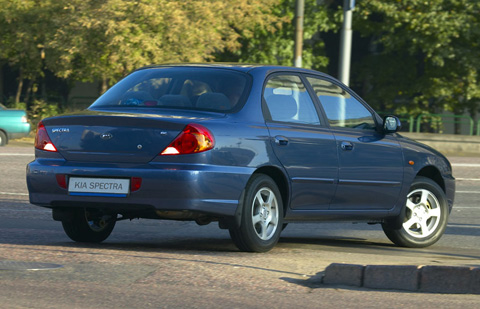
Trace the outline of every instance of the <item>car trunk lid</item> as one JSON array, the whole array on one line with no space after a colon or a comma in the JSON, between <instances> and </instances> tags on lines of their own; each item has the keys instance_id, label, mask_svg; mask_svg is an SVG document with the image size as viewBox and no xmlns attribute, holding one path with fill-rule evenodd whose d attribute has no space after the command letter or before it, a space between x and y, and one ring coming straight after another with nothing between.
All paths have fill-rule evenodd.
<instances>
[{"instance_id":1,"label":"car trunk lid","mask_svg":"<svg viewBox=\"0 0 480 309\"><path fill-rule=\"evenodd\" d=\"M70 161L146 163L150 161L169 145L188 123L200 120L200 118L186 117L179 115L167 115L111 113L97 113L87 112L83 114L50 118L43 121L48 134L60 154Z\"/></svg>"}]
</instances>

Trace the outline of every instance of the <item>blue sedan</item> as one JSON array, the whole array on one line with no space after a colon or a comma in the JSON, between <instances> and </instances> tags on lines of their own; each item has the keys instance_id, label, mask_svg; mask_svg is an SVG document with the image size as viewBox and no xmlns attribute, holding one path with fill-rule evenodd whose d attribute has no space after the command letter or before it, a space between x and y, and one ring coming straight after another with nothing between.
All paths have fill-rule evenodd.
<instances>
[{"instance_id":1,"label":"blue sedan","mask_svg":"<svg viewBox=\"0 0 480 309\"><path fill-rule=\"evenodd\" d=\"M61 222L66 233L72 240L80 242L101 242L110 235L117 221L136 218L176 220L192 220L201 225L216 221L221 229L228 229L234 243L241 251L264 252L274 248L282 230L288 222L323 221L347 221L379 223L389 239L399 246L424 247L434 244L444 233L454 200L455 184L450 163L442 154L428 147L398 135L400 121L394 116L379 117L356 93L328 75L310 70L276 66L207 64L185 64L152 66L138 69L120 81L83 112L44 119L39 123L35 144L35 160L26 167L30 203L52 209L53 219Z\"/></svg>"}]
</instances>

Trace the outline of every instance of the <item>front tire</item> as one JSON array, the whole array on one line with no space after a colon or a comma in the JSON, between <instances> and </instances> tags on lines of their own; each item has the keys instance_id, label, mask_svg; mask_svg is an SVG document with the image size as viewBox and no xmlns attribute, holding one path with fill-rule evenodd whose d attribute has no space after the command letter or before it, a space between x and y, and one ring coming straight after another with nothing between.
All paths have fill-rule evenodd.
<instances>
[{"instance_id":1,"label":"front tire","mask_svg":"<svg viewBox=\"0 0 480 309\"><path fill-rule=\"evenodd\" d=\"M283 224L283 204L280 192L275 182L268 176L261 174L257 174L252 177L246 187L240 226L232 226L229 230L232 239L235 244L240 250L250 252L266 252L270 250L275 246L279 239Z\"/></svg>"},{"instance_id":2,"label":"front tire","mask_svg":"<svg viewBox=\"0 0 480 309\"><path fill-rule=\"evenodd\" d=\"M405 216L401 228L395 228L388 224L382 224L382 227L387 237L394 243L399 246L417 248L426 247L432 245L440 239L446 229L449 213L445 194L438 184L428 178L422 177L417 177L412 184L407 197L407 201L405 207Z\"/></svg>"},{"instance_id":3,"label":"front tire","mask_svg":"<svg viewBox=\"0 0 480 309\"><path fill-rule=\"evenodd\" d=\"M109 237L116 223L116 215L105 214L95 209L80 209L78 210L74 210L70 219L68 220L62 221L63 228L68 237L74 241L78 242L99 243Z\"/></svg>"}]
</instances>

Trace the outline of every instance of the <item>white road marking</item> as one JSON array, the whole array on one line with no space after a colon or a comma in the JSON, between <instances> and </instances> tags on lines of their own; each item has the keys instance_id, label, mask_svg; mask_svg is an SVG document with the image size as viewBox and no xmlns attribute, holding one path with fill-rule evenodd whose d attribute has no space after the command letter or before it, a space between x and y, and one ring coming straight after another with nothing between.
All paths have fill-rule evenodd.
<instances>
[{"instance_id":1,"label":"white road marking","mask_svg":"<svg viewBox=\"0 0 480 309\"><path fill-rule=\"evenodd\" d=\"M454 164L450 164L454 167L480 167L480 164L476 164L462 163L452 163Z\"/></svg>"},{"instance_id":2,"label":"white road marking","mask_svg":"<svg viewBox=\"0 0 480 309\"><path fill-rule=\"evenodd\" d=\"M446 226L451 227L466 228L480 228L480 226L478 225L471 225L467 224L463 225L455 224L449 224Z\"/></svg>"},{"instance_id":3,"label":"white road marking","mask_svg":"<svg viewBox=\"0 0 480 309\"><path fill-rule=\"evenodd\" d=\"M0 195L12 195L23 196L27 196L30 194L26 193L22 193L10 192L0 192Z\"/></svg>"},{"instance_id":4,"label":"white road marking","mask_svg":"<svg viewBox=\"0 0 480 309\"><path fill-rule=\"evenodd\" d=\"M0 153L0 156L34 156L33 152L32 154L18 153L17 153Z\"/></svg>"},{"instance_id":5,"label":"white road marking","mask_svg":"<svg viewBox=\"0 0 480 309\"><path fill-rule=\"evenodd\" d=\"M480 191L456 191L456 193L465 194L480 194Z\"/></svg>"},{"instance_id":6,"label":"white road marking","mask_svg":"<svg viewBox=\"0 0 480 309\"><path fill-rule=\"evenodd\" d=\"M454 178L458 181L480 181L480 179L478 178Z\"/></svg>"}]
</instances>

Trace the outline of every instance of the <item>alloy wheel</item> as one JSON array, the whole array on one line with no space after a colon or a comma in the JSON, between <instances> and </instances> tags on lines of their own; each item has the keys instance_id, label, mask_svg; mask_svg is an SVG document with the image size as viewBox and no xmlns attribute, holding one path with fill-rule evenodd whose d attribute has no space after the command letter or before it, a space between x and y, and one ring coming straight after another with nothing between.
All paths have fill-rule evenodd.
<instances>
[{"instance_id":1,"label":"alloy wheel","mask_svg":"<svg viewBox=\"0 0 480 309\"><path fill-rule=\"evenodd\" d=\"M275 195L273 191L267 187L263 187L257 192L253 201L252 208L252 222L255 231L258 237L263 240L268 240L272 238L276 231L278 227L279 216L279 212L277 200Z\"/></svg>"},{"instance_id":2,"label":"alloy wheel","mask_svg":"<svg viewBox=\"0 0 480 309\"><path fill-rule=\"evenodd\" d=\"M404 230L411 236L417 238L424 238L429 236L434 233L440 221L441 209L439 206L439 202L433 193L425 189L417 189L409 193L407 200L406 218L403 226Z\"/></svg>"}]
</instances>

